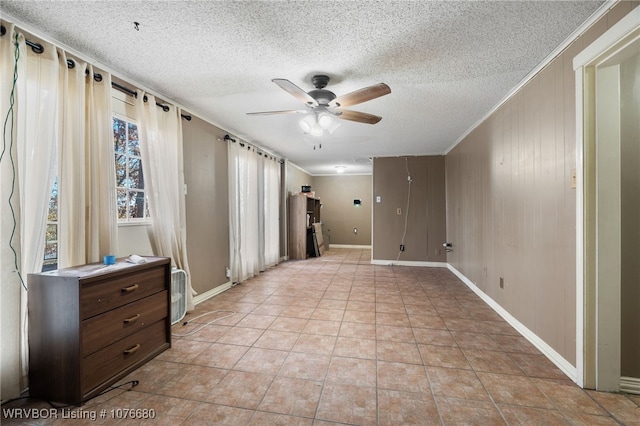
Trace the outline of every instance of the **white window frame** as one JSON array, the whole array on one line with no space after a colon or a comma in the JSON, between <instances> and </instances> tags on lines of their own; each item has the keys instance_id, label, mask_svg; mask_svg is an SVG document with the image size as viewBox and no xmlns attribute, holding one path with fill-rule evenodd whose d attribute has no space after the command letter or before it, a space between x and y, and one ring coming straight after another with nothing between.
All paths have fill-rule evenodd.
<instances>
[{"instance_id":1,"label":"white window frame","mask_svg":"<svg viewBox=\"0 0 640 426\"><path fill-rule=\"evenodd\" d=\"M118 213L118 224L148 224L151 220L150 216L140 217L129 217L127 209L127 218L120 218ZM128 124L134 124L137 128L138 122L134 118L117 112L113 112L112 126L113 128L113 119L121 120ZM148 198L146 194L146 189L137 189L136 187L135 191L140 192L144 194L144 200L143 211L148 212ZM118 190L131 190L129 188L118 186L116 181L116 198ZM141 157L129 155L125 153L120 155L124 155L128 158L132 157L141 160ZM115 163L115 160L117 153L114 146L114 156L113 160ZM142 173L144 177L144 171L141 167ZM118 204L116 202L116 208L118 208ZM113 179L116 179L115 174ZM128 175L128 169L127 171L127 177Z\"/></svg>"}]
</instances>

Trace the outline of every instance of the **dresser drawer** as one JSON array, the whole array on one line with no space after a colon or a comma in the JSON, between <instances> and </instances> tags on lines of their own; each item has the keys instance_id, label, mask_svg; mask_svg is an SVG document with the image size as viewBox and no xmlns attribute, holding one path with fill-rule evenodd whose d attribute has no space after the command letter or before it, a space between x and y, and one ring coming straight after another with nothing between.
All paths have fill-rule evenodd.
<instances>
[{"instance_id":1,"label":"dresser drawer","mask_svg":"<svg viewBox=\"0 0 640 426\"><path fill-rule=\"evenodd\" d=\"M165 272L163 268L153 268L132 273L115 278L106 279L84 284L81 289L81 318L85 319L118 307L158 292L164 290L165 286Z\"/></svg>"},{"instance_id":2,"label":"dresser drawer","mask_svg":"<svg viewBox=\"0 0 640 426\"><path fill-rule=\"evenodd\" d=\"M82 324L83 356L86 356L108 345L112 342L117 341L168 316L168 291L163 291L135 302L85 320Z\"/></svg>"},{"instance_id":3,"label":"dresser drawer","mask_svg":"<svg viewBox=\"0 0 640 426\"><path fill-rule=\"evenodd\" d=\"M115 372L123 371L134 364L144 360L155 352L160 352L169 347L166 332L166 321L161 321L155 323L84 358L82 372L83 377L82 384L83 395L87 393L113 376Z\"/></svg>"}]
</instances>

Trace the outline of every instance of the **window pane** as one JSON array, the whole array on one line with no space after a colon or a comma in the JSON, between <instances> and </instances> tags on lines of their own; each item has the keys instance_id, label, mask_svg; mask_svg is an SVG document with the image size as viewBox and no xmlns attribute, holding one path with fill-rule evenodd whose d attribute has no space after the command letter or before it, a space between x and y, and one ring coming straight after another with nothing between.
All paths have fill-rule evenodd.
<instances>
[{"instance_id":1,"label":"window pane","mask_svg":"<svg viewBox=\"0 0 640 426\"><path fill-rule=\"evenodd\" d=\"M116 154L115 159L116 183L116 187L120 187L124 186L124 184L126 177L126 156L124 155Z\"/></svg>"},{"instance_id":2,"label":"window pane","mask_svg":"<svg viewBox=\"0 0 640 426\"><path fill-rule=\"evenodd\" d=\"M44 259L45 261L49 261L57 259L57 252L58 254L57 247L57 242L53 242L55 243L49 243L45 244L45 250Z\"/></svg>"},{"instance_id":3,"label":"window pane","mask_svg":"<svg viewBox=\"0 0 640 426\"><path fill-rule=\"evenodd\" d=\"M145 207L144 196L143 192L134 191L130 191L129 194L130 199L129 200L129 218L144 218Z\"/></svg>"},{"instance_id":4,"label":"window pane","mask_svg":"<svg viewBox=\"0 0 640 426\"><path fill-rule=\"evenodd\" d=\"M118 219L127 219L127 191L123 189L117 189L117 209Z\"/></svg>"},{"instance_id":5,"label":"window pane","mask_svg":"<svg viewBox=\"0 0 640 426\"><path fill-rule=\"evenodd\" d=\"M118 119L114 117L113 120L114 145L115 153L124 153L126 148L126 122L122 120Z\"/></svg>"},{"instance_id":6,"label":"window pane","mask_svg":"<svg viewBox=\"0 0 640 426\"><path fill-rule=\"evenodd\" d=\"M46 228L45 241L48 242L53 242L57 241L57 225L55 224L47 224Z\"/></svg>"},{"instance_id":7,"label":"window pane","mask_svg":"<svg viewBox=\"0 0 640 426\"><path fill-rule=\"evenodd\" d=\"M58 206L58 192L57 177L53 184L50 196L49 205L48 216L47 221L52 222L57 222Z\"/></svg>"},{"instance_id":8,"label":"window pane","mask_svg":"<svg viewBox=\"0 0 640 426\"><path fill-rule=\"evenodd\" d=\"M137 126L132 123L128 123L128 155L140 156L140 150L139 143Z\"/></svg>"},{"instance_id":9,"label":"window pane","mask_svg":"<svg viewBox=\"0 0 640 426\"><path fill-rule=\"evenodd\" d=\"M142 164L140 158L134 158L130 157L129 160L129 177L131 181L129 188L144 189L144 182L142 172Z\"/></svg>"}]
</instances>

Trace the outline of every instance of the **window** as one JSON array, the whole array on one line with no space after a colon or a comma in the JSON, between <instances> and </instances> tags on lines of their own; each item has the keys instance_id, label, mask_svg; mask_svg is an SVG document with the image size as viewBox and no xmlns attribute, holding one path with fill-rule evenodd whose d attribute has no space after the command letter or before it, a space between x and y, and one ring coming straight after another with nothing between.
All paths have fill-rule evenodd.
<instances>
[{"instance_id":1,"label":"window","mask_svg":"<svg viewBox=\"0 0 640 426\"><path fill-rule=\"evenodd\" d=\"M53 184L50 196L45 237L45 246L43 267L42 271L57 270L58 258L58 244L57 240L58 230L58 188L57 177Z\"/></svg>"},{"instance_id":2,"label":"window","mask_svg":"<svg viewBox=\"0 0 640 426\"><path fill-rule=\"evenodd\" d=\"M117 206L118 220L127 222L146 220L150 217L144 190L144 179L140 154L140 148L137 125L129 120L115 116L113 120L113 126L116 176Z\"/></svg>"}]
</instances>

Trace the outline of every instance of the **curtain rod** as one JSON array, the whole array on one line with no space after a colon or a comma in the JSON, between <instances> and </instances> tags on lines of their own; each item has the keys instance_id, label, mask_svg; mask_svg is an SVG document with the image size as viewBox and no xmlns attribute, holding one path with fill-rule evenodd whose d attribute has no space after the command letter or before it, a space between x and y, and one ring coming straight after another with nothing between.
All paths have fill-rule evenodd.
<instances>
[{"instance_id":1,"label":"curtain rod","mask_svg":"<svg viewBox=\"0 0 640 426\"><path fill-rule=\"evenodd\" d=\"M31 47L33 52L37 54L41 54L44 52L44 48L41 44L33 42L25 38L25 44L30 47ZM137 98L137 93L134 91L116 83L112 81L111 86L114 88L130 95ZM67 61L67 66L71 69L75 67L75 62L69 58ZM162 108L166 112L170 109L169 106L156 102L156 105ZM6 33L6 29L4 25L0 25L0 36L4 36ZM94 73L94 79L99 82L102 80L102 75L98 73ZM188 121L191 121L192 117L190 115L182 114L180 116ZM145 95L142 101L147 102L147 98ZM88 76L89 72L87 69L86 73Z\"/></svg>"},{"instance_id":2,"label":"curtain rod","mask_svg":"<svg viewBox=\"0 0 640 426\"><path fill-rule=\"evenodd\" d=\"M260 155L279 162L279 163L283 163L285 161L274 154L272 154L267 152L258 147L252 145L248 143L242 141L238 142L227 133L222 140L227 142L238 143L239 146L243 148L246 146L248 150L253 149L256 154ZM220 140L222 139L217 139Z\"/></svg>"},{"instance_id":3,"label":"curtain rod","mask_svg":"<svg viewBox=\"0 0 640 426\"><path fill-rule=\"evenodd\" d=\"M134 91L126 87L114 82L111 83L113 88L137 98L137 92ZM165 112L169 110L169 106L156 102L156 105L162 108ZM188 121L191 121L192 117L190 115L182 114L180 116ZM143 97L143 101L146 102L148 97L146 95Z\"/></svg>"}]
</instances>

